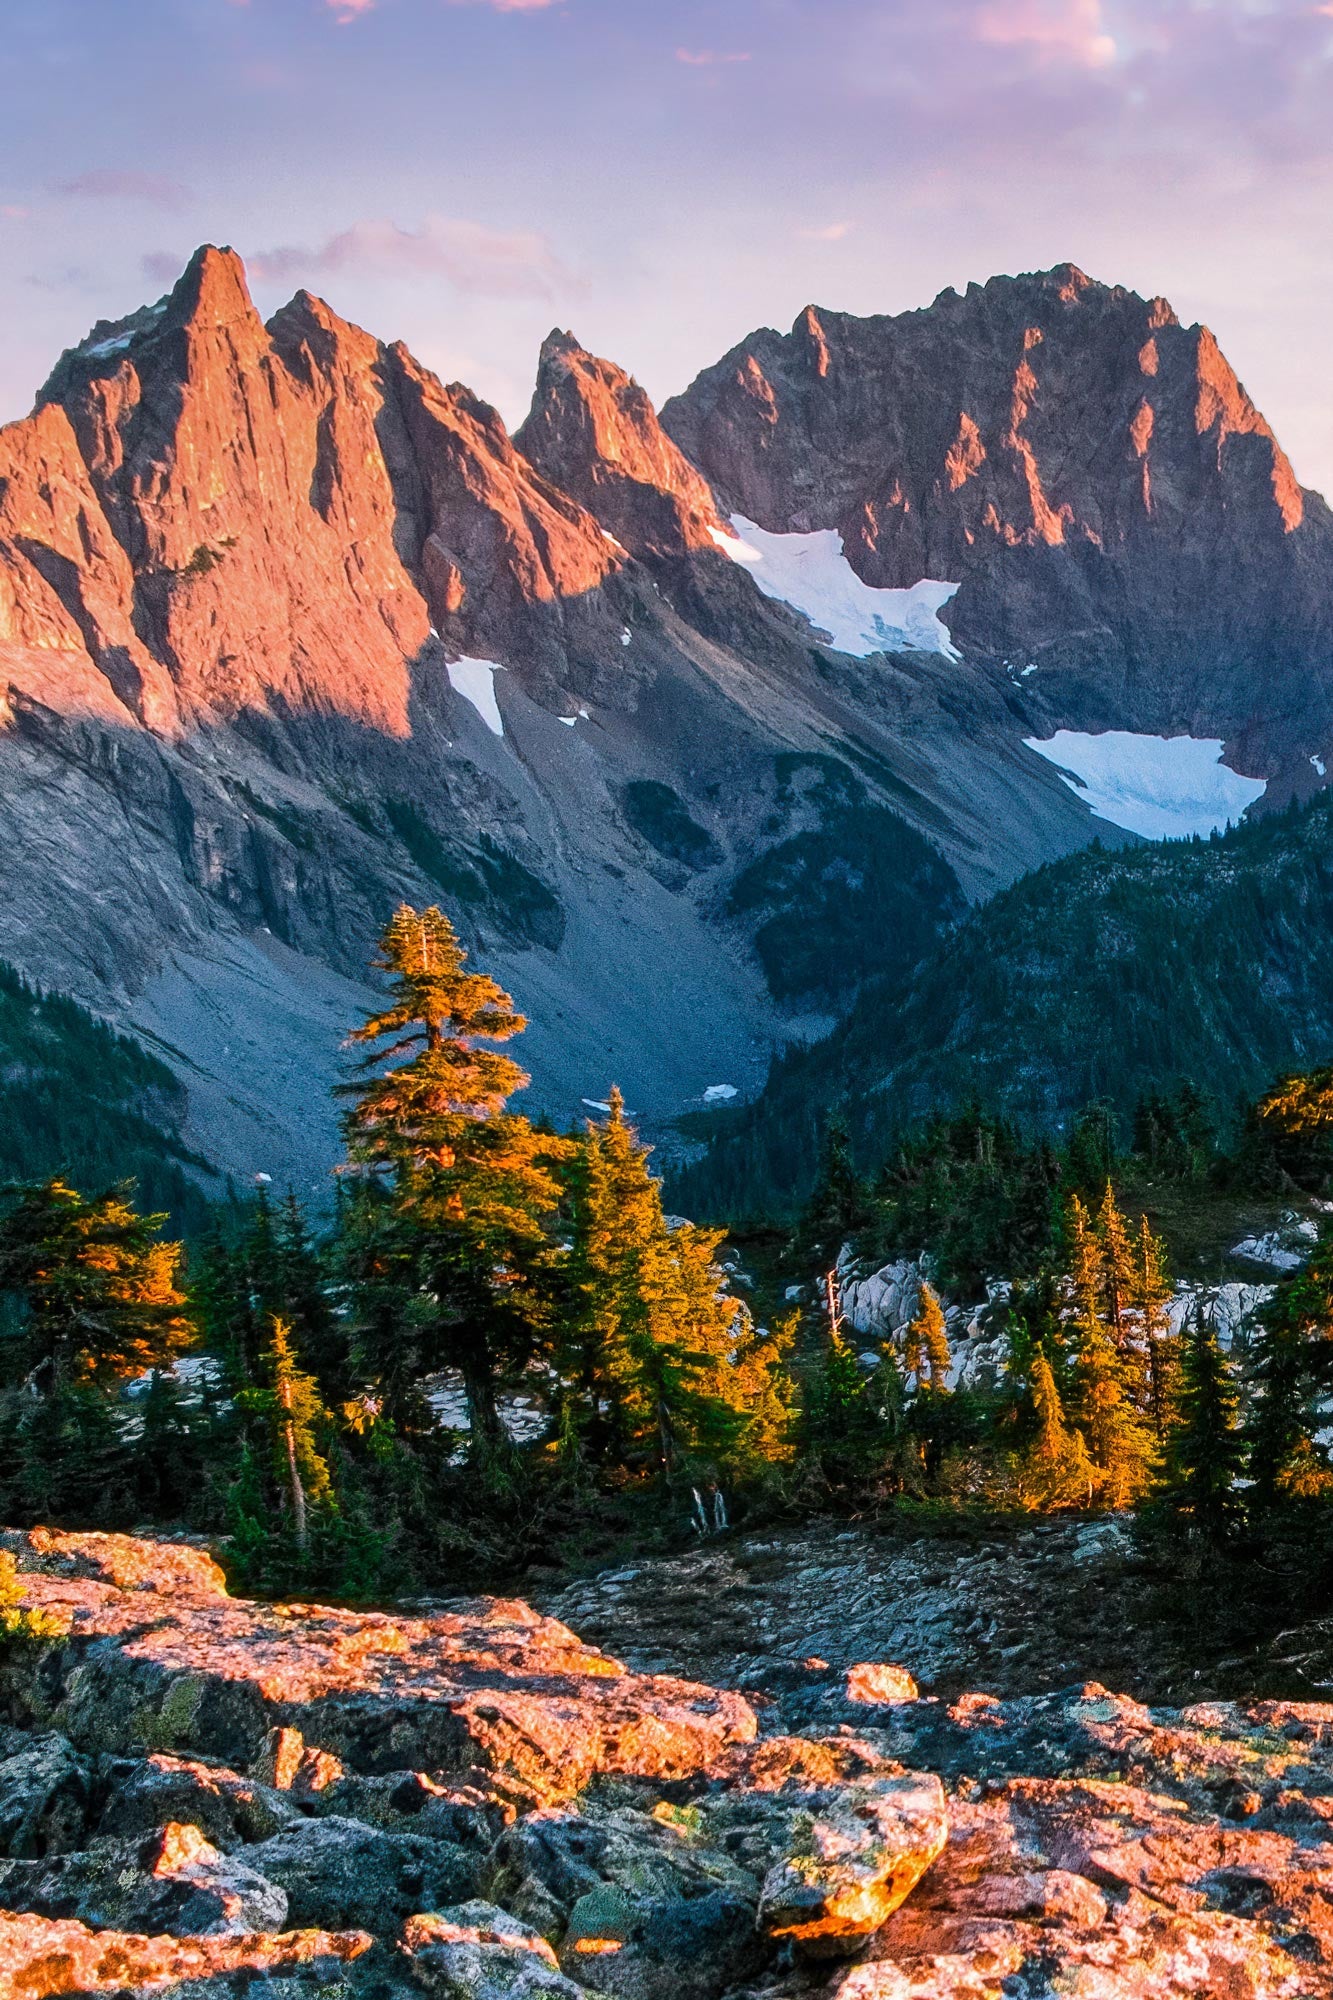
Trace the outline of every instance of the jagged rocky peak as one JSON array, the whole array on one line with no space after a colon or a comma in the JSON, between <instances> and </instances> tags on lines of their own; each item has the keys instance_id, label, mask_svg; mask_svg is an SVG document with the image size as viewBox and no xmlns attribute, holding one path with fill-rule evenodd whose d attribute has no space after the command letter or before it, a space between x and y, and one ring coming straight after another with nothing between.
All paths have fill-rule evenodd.
<instances>
[{"instance_id":1,"label":"jagged rocky peak","mask_svg":"<svg viewBox=\"0 0 1333 2000\"><path fill-rule=\"evenodd\" d=\"M140 721L232 716L255 710L339 715L401 737L408 732L413 670L434 626L453 650L497 659L550 689L564 677L571 649L618 651L625 609L601 604L600 592L625 562L580 503L532 469L513 444L498 413L460 385L445 388L401 346L387 347L304 290L264 325L250 299L242 263L233 251L203 246L166 300L105 327L63 357L42 393L37 417L4 433L9 454L56 471L34 476L27 542L59 551L66 565L39 564L18 595L58 600L72 629ZM109 549L95 588L82 550ZM48 605L41 620L24 613L30 632L48 628L58 613ZM77 520L61 529L62 493ZM58 495L41 516L41 493Z\"/></svg>"},{"instance_id":2,"label":"jagged rocky peak","mask_svg":"<svg viewBox=\"0 0 1333 2000\"><path fill-rule=\"evenodd\" d=\"M1163 510L1173 515L1212 486L1252 486L1256 465L1264 477L1253 496L1268 503L1282 532L1300 524L1301 498L1286 461L1205 327L1183 328L1168 303L1098 283L1069 266L942 292L930 308L868 319L807 307L786 336L764 328L739 346L663 409L663 426L721 494L769 530L851 527L871 574L897 542L918 553L924 539L952 545L955 562L1006 547L1125 537L1136 516ZM1162 460L1165 488L1157 497L1135 474L1145 458ZM1190 491L1177 493L1171 474L1187 480ZM1254 440L1251 454L1232 440Z\"/></svg>"},{"instance_id":3,"label":"jagged rocky peak","mask_svg":"<svg viewBox=\"0 0 1333 2000\"><path fill-rule=\"evenodd\" d=\"M622 369L587 352L571 334L556 329L542 346L533 405L514 442L546 477L581 502L626 549L637 556L674 555L711 546L709 531L720 523L709 485L664 431L646 391Z\"/></svg>"},{"instance_id":4,"label":"jagged rocky peak","mask_svg":"<svg viewBox=\"0 0 1333 2000\"><path fill-rule=\"evenodd\" d=\"M959 584L949 619L956 643L984 658L1055 669L1024 690L1034 702L1055 693L1049 725L1192 730L1232 737L1253 715L1256 672L1302 680L1311 659L1333 668L1333 630L1326 579L1333 560L1333 516L1319 496L1302 492L1288 461L1206 327L1183 327L1167 301L1096 282L1071 265L942 293L930 308L870 319L808 307L787 335L760 329L663 408L662 425L727 506L775 533L837 529L852 565L869 585L908 587L924 576Z\"/></svg>"}]
</instances>

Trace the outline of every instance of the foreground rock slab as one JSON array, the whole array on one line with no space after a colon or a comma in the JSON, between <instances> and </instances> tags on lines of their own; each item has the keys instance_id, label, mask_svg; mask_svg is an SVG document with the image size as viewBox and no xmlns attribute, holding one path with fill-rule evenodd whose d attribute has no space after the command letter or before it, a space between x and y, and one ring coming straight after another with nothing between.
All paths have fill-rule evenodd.
<instances>
[{"instance_id":1,"label":"foreground rock slab","mask_svg":"<svg viewBox=\"0 0 1333 2000\"><path fill-rule=\"evenodd\" d=\"M256 1760L275 1726L300 1729L306 1743L361 1772L395 1769L486 1773L511 1785L520 1800L547 1802L575 1796L598 1772L669 1778L683 1775L757 1732L755 1712L741 1696L666 1677L631 1675L616 1660L585 1646L564 1626L512 1600L479 1599L445 1615L415 1619L300 1605L272 1606L230 1599L218 1566L202 1551L111 1536L39 1531L5 1538L18 1559L28 1603L68 1620L70 1641L21 1694L30 1716L86 1752L185 1751L246 1768ZM161 1547L167 1554L160 1568L143 1552Z\"/></svg>"},{"instance_id":2,"label":"foreground rock slab","mask_svg":"<svg viewBox=\"0 0 1333 2000\"><path fill-rule=\"evenodd\" d=\"M204 1552L119 1537L11 1534L29 1597L68 1619L65 1641L0 1662L0 1685L12 1725L0 1739L0 1997L29 2000L72 1994L175 2000L790 2000L1333 2000L1333 1705L1266 1701L1150 1707L1094 1683L1012 1697L915 1689L901 1658L835 1667L803 1654L789 1689L760 1704L659 1674L633 1674L521 1605L485 1600L418 1619L233 1602Z\"/></svg>"}]
</instances>

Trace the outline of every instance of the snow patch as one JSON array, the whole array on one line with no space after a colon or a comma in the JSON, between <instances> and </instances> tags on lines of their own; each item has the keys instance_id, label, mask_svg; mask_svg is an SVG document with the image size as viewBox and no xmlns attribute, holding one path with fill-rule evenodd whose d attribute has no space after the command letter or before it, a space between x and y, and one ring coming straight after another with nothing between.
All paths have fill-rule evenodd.
<instances>
[{"instance_id":1,"label":"snow patch","mask_svg":"<svg viewBox=\"0 0 1333 2000\"><path fill-rule=\"evenodd\" d=\"M632 633L629 627L623 627L621 635L621 641L622 647L628 648L632 642Z\"/></svg>"},{"instance_id":2,"label":"snow patch","mask_svg":"<svg viewBox=\"0 0 1333 2000\"><path fill-rule=\"evenodd\" d=\"M727 1084L718 1084L705 1089L703 1096L704 1104L717 1103L733 1099L739 1094L737 1087Z\"/></svg>"},{"instance_id":3,"label":"snow patch","mask_svg":"<svg viewBox=\"0 0 1333 2000\"><path fill-rule=\"evenodd\" d=\"M795 609L819 631L827 632L833 648L862 659L881 651L911 649L960 658L938 613L960 588L958 584L925 579L906 589L879 589L864 583L847 561L841 536L834 530L787 534L769 533L739 514L731 516L731 532L711 526L708 531L716 546L732 561L751 570L762 593Z\"/></svg>"},{"instance_id":4,"label":"snow patch","mask_svg":"<svg viewBox=\"0 0 1333 2000\"><path fill-rule=\"evenodd\" d=\"M565 726L572 727L576 726L578 716L562 716L557 719Z\"/></svg>"},{"instance_id":5,"label":"snow patch","mask_svg":"<svg viewBox=\"0 0 1333 2000\"><path fill-rule=\"evenodd\" d=\"M85 348L84 352L90 358L107 358L127 350L134 337L132 332L101 341Z\"/></svg>"},{"instance_id":6,"label":"snow patch","mask_svg":"<svg viewBox=\"0 0 1333 2000\"><path fill-rule=\"evenodd\" d=\"M1309 760L1316 772L1321 778L1327 775L1325 761L1320 757L1312 753Z\"/></svg>"},{"instance_id":7,"label":"snow patch","mask_svg":"<svg viewBox=\"0 0 1333 2000\"><path fill-rule=\"evenodd\" d=\"M466 657L448 664L447 670L452 687L474 707L487 727L498 736L504 736L503 724L495 693L494 675L505 668L499 663L476 658Z\"/></svg>"},{"instance_id":8,"label":"snow patch","mask_svg":"<svg viewBox=\"0 0 1333 2000\"><path fill-rule=\"evenodd\" d=\"M1048 739L1025 738L1026 746L1057 767L1064 782L1081 795L1098 817L1151 839L1203 835L1225 827L1265 793L1266 780L1247 778L1221 764L1222 740L1179 736L1170 738L1119 731L1090 734L1061 730Z\"/></svg>"},{"instance_id":9,"label":"snow patch","mask_svg":"<svg viewBox=\"0 0 1333 2000\"><path fill-rule=\"evenodd\" d=\"M588 1108L604 1113L609 1114L611 1108L609 1103L589 1099L585 1097L580 1100Z\"/></svg>"}]
</instances>

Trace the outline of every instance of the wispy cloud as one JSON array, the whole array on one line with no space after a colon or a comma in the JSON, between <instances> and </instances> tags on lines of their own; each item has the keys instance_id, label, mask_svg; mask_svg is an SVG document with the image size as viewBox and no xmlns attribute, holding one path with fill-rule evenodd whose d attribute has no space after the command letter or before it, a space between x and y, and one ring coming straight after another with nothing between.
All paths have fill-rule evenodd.
<instances>
[{"instance_id":1,"label":"wispy cloud","mask_svg":"<svg viewBox=\"0 0 1333 2000\"><path fill-rule=\"evenodd\" d=\"M751 51L720 51L709 49L694 50L679 46L675 52L675 61L693 67L708 67L749 62L752 58Z\"/></svg>"},{"instance_id":2,"label":"wispy cloud","mask_svg":"<svg viewBox=\"0 0 1333 2000\"><path fill-rule=\"evenodd\" d=\"M177 210L186 206L192 198L190 188L168 177L134 170L107 168L87 171L70 179L53 184L51 192L61 197L135 200L163 208Z\"/></svg>"},{"instance_id":3,"label":"wispy cloud","mask_svg":"<svg viewBox=\"0 0 1333 2000\"><path fill-rule=\"evenodd\" d=\"M1102 67L1116 59L1116 43L1105 27L1101 0L992 0L977 15L978 39L991 45L1024 47L1046 57L1067 60L1089 68Z\"/></svg>"},{"instance_id":4,"label":"wispy cloud","mask_svg":"<svg viewBox=\"0 0 1333 2000\"><path fill-rule=\"evenodd\" d=\"M316 279L347 269L367 269L385 274L442 277L463 292L482 295L547 297L567 275L546 239L535 231L499 232L468 220L428 215L418 229L406 229L386 218L361 219L316 246L284 245L253 253L247 259L248 269L256 279L278 281Z\"/></svg>"},{"instance_id":5,"label":"wispy cloud","mask_svg":"<svg viewBox=\"0 0 1333 2000\"><path fill-rule=\"evenodd\" d=\"M804 240L829 243L841 241L850 234L854 226L850 221L837 221L825 225L804 227L800 228L797 233Z\"/></svg>"},{"instance_id":6,"label":"wispy cloud","mask_svg":"<svg viewBox=\"0 0 1333 2000\"><path fill-rule=\"evenodd\" d=\"M448 0L449 5L482 5L500 13L517 13L541 11L562 3L562 0Z\"/></svg>"}]
</instances>

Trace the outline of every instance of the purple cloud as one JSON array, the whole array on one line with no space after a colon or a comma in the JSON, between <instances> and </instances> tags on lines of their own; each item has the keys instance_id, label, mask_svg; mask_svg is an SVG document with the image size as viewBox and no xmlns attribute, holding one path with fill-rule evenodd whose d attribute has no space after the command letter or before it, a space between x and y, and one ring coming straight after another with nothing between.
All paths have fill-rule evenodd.
<instances>
[{"instance_id":1,"label":"purple cloud","mask_svg":"<svg viewBox=\"0 0 1333 2000\"><path fill-rule=\"evenodd\" d=\"M182 209L192 200L191 190L182 183L155 173L121 169L106 168L90 170L53 185L51 191L61 197L107 199L139 201L167 209Z\"/></svg>"},{"instance_id":2,"label":"purple cloud","mask_svg":"<svg viewBox=\"0 0 1333 2000\"><path fill-rule=\"evenodd\" d=\"M543 235L531 231L499 232L472 221L429 215L415 231L381 218L361 219L317 246L285 245L253 253L246 259L249 272L258 280L299 281L353 268L391 275L403 274L442 277L462 292L489 296L549 297L567 275Z\"/></svg>"}]
</instances>

